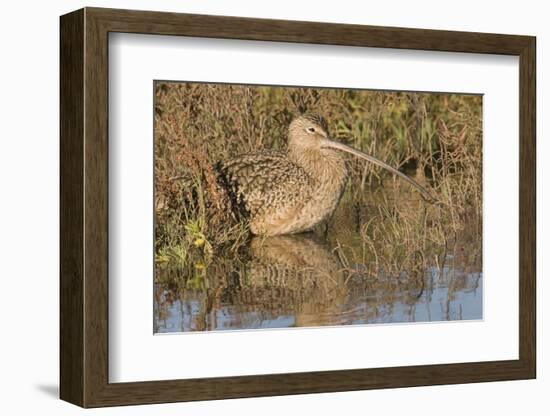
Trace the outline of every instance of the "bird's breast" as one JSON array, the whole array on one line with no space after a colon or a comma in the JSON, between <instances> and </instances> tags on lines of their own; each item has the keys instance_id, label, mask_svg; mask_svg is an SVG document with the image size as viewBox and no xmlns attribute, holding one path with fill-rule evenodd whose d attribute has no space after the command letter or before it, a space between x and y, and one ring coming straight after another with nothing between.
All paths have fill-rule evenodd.
<instances>
[{"instance_id":1,"label":"bird's breast","mask_svg":"<svg viewBox=\"0 0 550 416\"><path fill-rule=\"evenodd\" d=\"M348 173L345 161L340 159L325 161L323 165L318 165L314 171L304 169L308 177L308 188L301 190L298 198L283 205L274 210L267 210L264 215L253 216L251 225L253 233L272 235L293 234L310 230L323 221L329 218L337 207L344 190Z\"/></svg>"}]
</instances>

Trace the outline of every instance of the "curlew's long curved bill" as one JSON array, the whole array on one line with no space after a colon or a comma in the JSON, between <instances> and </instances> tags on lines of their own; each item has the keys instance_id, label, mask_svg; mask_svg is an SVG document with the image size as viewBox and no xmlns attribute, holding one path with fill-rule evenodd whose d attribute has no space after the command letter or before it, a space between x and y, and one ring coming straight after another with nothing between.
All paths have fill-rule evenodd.
<instances>
[{"instance_id":1,"label":"curlew's long curved bill","mask_svg":"<svg viewBox=\"0 0 550 416\"><path fill-rule=\"evenodd\" d=\"M433 198L427 190L417 182L393 167L378 159L360 151L352 147L346 145L340 142L337 142L327 138L323 147L337 149L351 154L375 164L383 168L400 177L408 182L419 190L424 198L430 201L433 201Z\"/></svg>"}]
</instances>

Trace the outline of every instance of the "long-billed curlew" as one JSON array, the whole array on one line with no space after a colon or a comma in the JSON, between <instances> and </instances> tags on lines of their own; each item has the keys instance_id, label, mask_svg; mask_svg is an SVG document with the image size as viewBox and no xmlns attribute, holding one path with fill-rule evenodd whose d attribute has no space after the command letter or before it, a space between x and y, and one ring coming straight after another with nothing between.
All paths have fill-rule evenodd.
<instances>
[{"instance_id":1,"label":"long-billed curlew","mask_svg":"<svg viewBox=\"0 0 550 416\"><path fill-rule=\"evenodd\" d=\"M333 214L342 195L348 175L348 170L345 153L350 153L382 167L404 179L422 192L423 196L428 195L427 191L415 181L396 169L369 155L332 139L329 134L327 124L323 117L315 114L306 114L295 118L290 124L288 134L288 143L286 151L266 151L244 154L218 164L221 185L226 189L234 206L249 217L251 233L258 235L277 235L298 233L310 230Z\"/></svg>"}]
</instances>

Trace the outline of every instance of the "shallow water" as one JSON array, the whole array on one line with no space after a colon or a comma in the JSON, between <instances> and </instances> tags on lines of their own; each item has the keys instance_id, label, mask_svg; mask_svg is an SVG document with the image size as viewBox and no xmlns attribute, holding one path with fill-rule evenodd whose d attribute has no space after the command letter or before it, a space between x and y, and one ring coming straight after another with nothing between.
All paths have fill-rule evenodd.
<instances>
[{"instance_id":1,"label":"shallow water","mask_svg":"<svg viewBox=\"0 0 550 416\"><path fill-rule=\"evenodd\" d=\"M367 220L380 211L377 204L362 206L343 200L332 221L328 231L270 238L255 238L234 257L218 256L205 265L200 261L182 268L157 268L154 305L154 333L301 327L482 319L481 237L465 232L455 236L444 244L423 244L421 249L412 246L416 241L397 233L389 239L378 238L369 246L361 236ZM381 217L374 235L389 227L408 227L413 221L430 219L414 217L422 215L418 200L395 209L402 217Z\"/></svg>"},{"instance_id":2,"label":"shallow water","mask_svg":"<svg viewBox=\"0 0 550 416\"><path fill-rule=\"evenodd\" d=\"M406 292L397 295L393 302L384 302L383 296L375 292L369 293L368 288L357 290L337 307L316 308L310 306L316 303L316 299L304 300L303 305L281 305L271 300L260 305L252 298L248 300L248 305L237 305L229 300L220 300L216 307L208 308L208 295L202 296L198 293L191 293L187 296L168 301L173 295L160 285L156 287L158 300L155 313L155 331L160 333L216 330L300 327L307 327L329 325L342 325L411 322L422 322L482 319L482 281L481 274L467 274L447 269L441 279L435 271L429 279L429 287L417 297ZM453 290L452 286L457 284L462 288ZM225 289L238 292L239 287ZM274 296L280 295L279 290L274 289ZM280 302L285 302L281 297Z\"/></svg>"}]
</instances>

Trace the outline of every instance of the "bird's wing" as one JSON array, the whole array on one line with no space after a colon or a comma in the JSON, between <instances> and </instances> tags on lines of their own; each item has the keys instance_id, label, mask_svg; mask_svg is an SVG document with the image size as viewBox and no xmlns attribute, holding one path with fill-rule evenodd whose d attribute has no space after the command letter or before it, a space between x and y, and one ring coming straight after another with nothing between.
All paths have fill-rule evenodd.
<instances>
[{"instance_id":1,"label":"bird's wing","mask_svg":"<svg viewBox=\"0 0 550 416\"><path fill-rule=\"evenodd\" d=\"M223 186L227 189L233 202L250 213L255 214L297 205L309 197L308 193L311 192L311 179L301 168L290 160L284 153L272 151L259 153L245 154L219 164L218 169Z\"/></svg>"}]
</instances>

